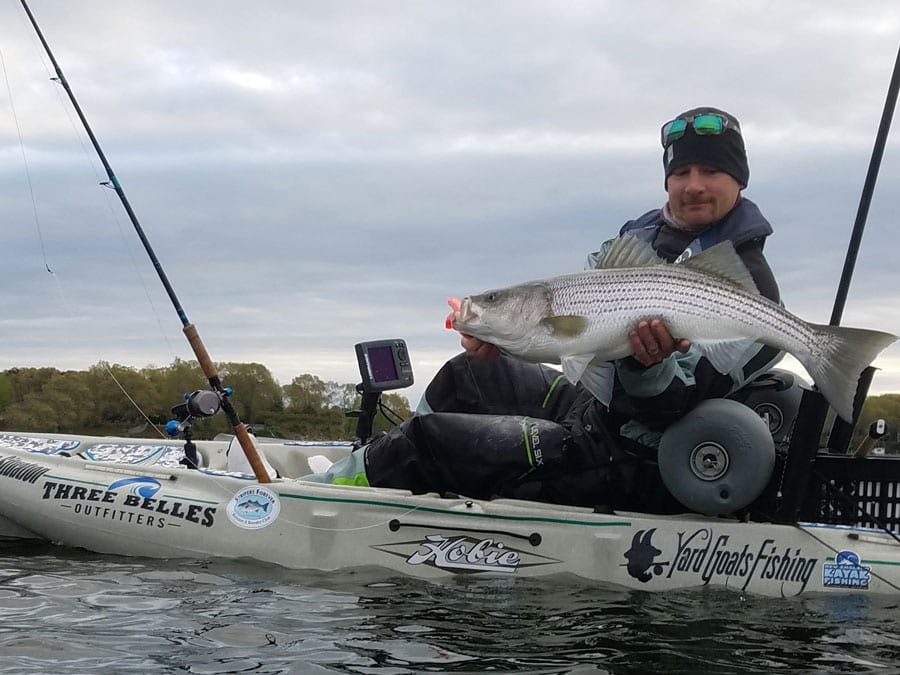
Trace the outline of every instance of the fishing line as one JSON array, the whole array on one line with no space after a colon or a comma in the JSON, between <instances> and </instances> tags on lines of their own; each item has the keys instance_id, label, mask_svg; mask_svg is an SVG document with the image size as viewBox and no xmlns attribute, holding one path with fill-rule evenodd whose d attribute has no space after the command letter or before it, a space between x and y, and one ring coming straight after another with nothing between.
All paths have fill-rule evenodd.
<instances>
[{"instance_id":1,"label":"fishing line","mask_svg":"<svg viewBox=\"0 0 900 675\"><path fill-rule=\"evenodd\" d=\"M231 390L224 388L215 365L206 348L196 327L190 322L184 309L180 302L127 197L62 71L54 55L26 1L21 0L21 4L43 48L51 62L55 73L92 144L98 158L101 162L109 180L129 218L182 324L182 329L212 390L218 396L222 411L228 420L258 482L267 484L271 481L246 426L241 420L230 399Z\"/></svg>"},{"instance_id":2,"label":"fishing line","mask_svg":"<svg viewBox=\"0 0 900 675\"><path fill-rule=\"evenodd\" d=\"M830 544L819 537L809 530L794 522L793 526L801 532L807 535L824 547L832 552L836 555L840 552L839 549L835 548ZM894 589L900 591L900 587L882 576L870 567L869 574L878 579L888 586ZM887 534L893 534L888 531L886 529Z\"/></svg>"},{"instance_id":3,"label":"fishing line","mask_svg":"<svg viewBox=\"0 0 900 675\"><path fill-rule=\"evenodd\" d=\"M884 521L873 514L866 508L860 505L859 500L864 499L859 496L846 494L843 489L836 486L820 472L813 468L813 474L819 479L826 490L841 499L856 510L858 514L862 515L871 523L880 528L900 545L900 537L892 531Z\"/></svg>"},{"instance_id":4,"label":"fishing line","mask_svg":"<svg viewBox=\"0 0 900 675\"><path fill-rule=\"evenodd\" d=\"M60 86L54 89L60 107L69 122L74 137L78 142L81 152L92 172L98 185L114 190L109 182L104 180L91 151L85 144L84 135L73 117L71 109L66 103L65 92L61 79L54 75L45 58L45 54L33 34L29 32L32 45L45 72L47 78ZM145 278L142 273L119 217L107 190L102 191L107 211L115 224L131 265L141 285L160 333L173 360L178 356L169 339L167 331L164 327L158 310L151 295ZM37 220L37 209L32 189L32 198L35 216ZM24 158L24 145L20 132L19 139ZM7 88L12 103L12 93L7 79ZM44 243L41 238L41 247L43 253ZM29 174L28 181L31 190L31 180ZM18 119L16 123L18 130Z\"/></svg>"},{"instance_id":5,"label":"fishing line","mask_svg":"<svg viewBox=\"0 0 900 675\"><path fill-rule=\"evenodd\" d=\"M18 117L15 106L14 99L2 51L0 49L0 65L2 69L12 116L16 130L27 184L31 202L32 215L35 225L43 263L46 270L52 276L61 303L71 318L77 319L78 317L67 297L61 279L50 266L47 255L44 237L41 225L40 215L37 207L30 167ZM165 434L153 423L141 407L128 392L112 371L107 362L101 359L100 364L104 370L139 414L165 439ZM114 218L118 222L107 198L107 203ZM136 262L129 250L129 255L136 269ZM149 293L145 283L144 288L149 300ZM92 167L96 172L96 168L91 161ZM120 233L125 237L119 225ZM86 151L82 142L82 150Z\"/></svg>"},{"instance_id":6,"label":"fishing line","mask_svg":"<svg viewBox=\"0 0 900 675\"><path fill-rule=\"evenodd\" d=\"M26 181L31 199L31 207L44 266L53 278L61 303L71 318L78 318L77 314L66 296L61 279L50 266L48 259L38 210L24 141L13 101L12 89L6 69L6 63L0 49L0 61L21 152ZM139 269L133 253L128 245L122 225L109 198L109 194L104 190L104 199L110 214L115 222L131 263L137 274L161 332L170 352L174 352L166 334L144 278ZM289 518L284 519L295 527L322 532L359 532L388 526L397 515L369 525L343 528L316 526ZM110 367L108 361L100 360L101 367L150 427L164 439L168 438L149 417L124 387ZM103 181L78 129L67 106L63 105L64 110L98 183L102 186L115 189L108 181ZM215 476L202 472L220 493L230 496L234 491L223 483ZM379 402L382 415L389 420L398 415L383 403ZM418 511L422 507L414 506L404 510L399 517L405 517ZM50 76L48 70L48 78L62 85L59 78ZM57 96L63 96L57 88Z\"/></svg>"},{"instance_id":7,"label":"fishing line","mask_svg":"<svg viewBox=\"0 0 900 675\"><path fill-rule=\"evenodd\" d=\"M31 202L33 216L36 227L43 262L47 272L53 275L54 273L49 264L47 258L43 235L32 182L30 169L19 122L15 107L10 83L2 51L0 48L0 67L2 67L10 108L17 134L23 162L26 180L28 186Z\"/></svg>"}]
</instances>

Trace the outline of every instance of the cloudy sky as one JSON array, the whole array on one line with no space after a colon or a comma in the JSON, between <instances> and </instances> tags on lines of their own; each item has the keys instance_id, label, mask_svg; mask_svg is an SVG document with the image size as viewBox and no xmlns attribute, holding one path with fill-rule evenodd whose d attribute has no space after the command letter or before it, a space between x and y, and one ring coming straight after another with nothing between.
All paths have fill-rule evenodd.
<instances>
[{"instance_id":1,"label":"cloudy sky","mask_svg":"<svg viewBox=\"0 0 900 675\"><path fill-rule=\"evenodd\" d=\"M703 104L725 108L741 118L753 175L746 195L758 203L776 229L766 249L789 309L810 321L828 322L900 39L900 4L893 0L777 2L431 1L408 2L173 0L31 0L30 5L191 320L196 324L214 360L263 363L283 385L302 372L341 382L358 382L353 345L362 340L403 336L413 356L417 385L406 392L412 401L458 344L458 336L442 327L449 297L581 269L585 257L625 221L664 203L659 126L680 111ZM0 47L4 71L0 94L0 275L0 368L46 365L81 369L102 360L138 367L192 357L177 317L112 190L97 185L105 176L18 2L0 5ZM887 147L842 324L900 332L898 213L900 209L900 128ZM900 345L881 355L873 392L900 391Z\"/></svg>"}]
</instances>

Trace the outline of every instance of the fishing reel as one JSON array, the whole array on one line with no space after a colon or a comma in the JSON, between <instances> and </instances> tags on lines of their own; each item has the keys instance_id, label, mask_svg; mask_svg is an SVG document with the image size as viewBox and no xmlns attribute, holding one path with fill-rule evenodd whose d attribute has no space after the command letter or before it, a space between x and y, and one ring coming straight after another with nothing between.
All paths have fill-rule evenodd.
<instances>
[{"instance_id":1,"label":"fishing reel","mask_svg":"<svg viewBox=\"0 0 900 675\"><path fill-rule=\"evenodd\" d=\"M169 435L174 436L188 428L194 419L212 417L222 409L222 396L231 394L231 390L227 389L222 393L210 390L200 390L184 395L184 402L171 408L171 412L176 419L169 421L166 426L166 431Z\"/></svg>"},{"instance_id":2,"label":"fishing reel","mask_svg":"<svg viewBox=\"0 0 900 675\"><path fill-rule=\"evenodd\" d=\"M222 397L231 394L231 388L226 388L222 393L211 390L198 390L184 396L185 401L171 408L171 412L177 419L170 420L166 425L166 433L173 438L181 434L185 441L184 452L185 456L180 462L191 468L197 468L199 464L199 458L196 446L192 440L192 426L194 420L211 417L218 413L222 408Z\"/></svg>"}]
</instances>

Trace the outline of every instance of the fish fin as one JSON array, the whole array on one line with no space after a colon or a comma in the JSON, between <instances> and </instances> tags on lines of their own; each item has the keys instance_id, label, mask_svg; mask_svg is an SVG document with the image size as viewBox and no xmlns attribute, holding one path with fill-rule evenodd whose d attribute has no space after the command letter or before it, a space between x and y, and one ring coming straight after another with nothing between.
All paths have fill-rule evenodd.
<instances>
[{"instance_id":1,"label":"fish fin","mask_svg":"<svg viewBox=\"0 0 900 675\"><path fill-rule=\"evenodd\" d=\"M590 362L582 375L581 382L586 389L602 404L608 407L611 401L615 379L615 369L613 364L609 361L601 361L595 360Z\"/></svg>"},{"instance_id":2,"label":"fish fin","mask_svg":"<svg viewBox=\"0 0 900 675\"><path fill-rule=\"evenodd\" d=\"M585 388L593 394L595 398L607 407L611 401L615 375L614 366L610 361L598 360L594 354L584 354L562 357L561 362L564 374L570 382L575 383L581 382Z\"/></svg>"},{"instance_id":3,"label":"fish fin","mask_svg":"<svg viewBox=\"0 0 900 675\"><path fill-rule=\"evenodd\" d=\"M623 235L613 240L596 264L595 269L604 269L642 267L663 264L664 260L660 258L656 252L649 243L632 235Z\"/></svg>"},{"instance_id":4,"label":"fish fin","mask_svg":"<svg viewBox=\"0 0 900 675\"><path fill-rule=\"evenodd\" d=\"M542 324L548 327L553 334L564 337L576 337L582 334L588 327L589 323L587 317L576 315L549 316L541 320Z\"/></svg>"},{"instance_id":5,"label":"fish fin","mask_svg":"<svg viewBox=\"0 0 900 675\"><path fill-rule=\"evenodd\" d=\"M759 290L750 272L736 251L731 241L723 241L687 259L680 264L693 270L725 280L753 293L758 294Z\"/></svg>"},{"instance_id":6,"label":"fish fin","mask_svg":"<svg viewBox=\"0 0 900 675\"><path fill-rule=\"evenodd\" d=\"M720 340L711 341L693 340L692 344L705 356L719 373L727 374L738 365L749 348L758 341L751 337L724 341Z\"/></svg>"},{"instance_id":7,"label":"fish fin","mask_svg":"<svg viewBox=\"0 0 900 675\"><path fill-rule=\"evenodd\" d=\"M813 349L807 353L795 355L815 382L816 386L841 418L852 423L853 403L860 374L878 355L885 348L897 340L897 336L885 332L856 328L810 324L815 333L812 343Z\"/></svg>"},{"instance_id":8,"label":"fish fin","mask_svg":"<svg viewBox=\"0 0 900 675\"><path fill-rule=\"evenodd\" d=\"M568 380L574 384L581 380L582 375L594 356L593 354L583 354L581 355L565 356L561 357L560 362L564 373Z\"/></svg>"}]
</instances>

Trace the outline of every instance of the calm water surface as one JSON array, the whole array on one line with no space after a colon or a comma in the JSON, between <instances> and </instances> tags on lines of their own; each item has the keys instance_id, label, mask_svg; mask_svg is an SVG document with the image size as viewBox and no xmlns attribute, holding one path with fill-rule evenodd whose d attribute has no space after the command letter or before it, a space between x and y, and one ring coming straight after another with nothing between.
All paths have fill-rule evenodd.
<instances>
[{"instance_id":1,"label":"calm water surface","mask_svg":"<svg viewBox=\"0 0 900 675\"><path fill-rule=\"evenodd\" d=\"M415 673L758 673L795 672L900 673L900 598L831 595L805 599L775 600L710 589L659 594L598 587L576 580L537 581L476 578L435 583L394 577L378 572L326 574L292 571L246 563L165 561L103 556L45 545L0 544L0 673Z\"/></svg>"}]
</instances>

